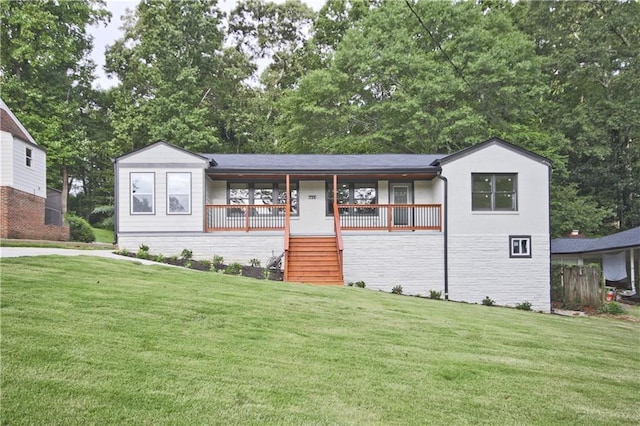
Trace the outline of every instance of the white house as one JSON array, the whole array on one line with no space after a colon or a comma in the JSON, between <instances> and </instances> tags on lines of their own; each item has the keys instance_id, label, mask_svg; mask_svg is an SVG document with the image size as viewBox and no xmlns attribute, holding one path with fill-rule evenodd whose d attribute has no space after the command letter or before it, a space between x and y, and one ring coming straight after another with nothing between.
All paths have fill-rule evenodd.
<instances>
[{"instance_id":1,"label":"white house","mask_svg":"<svg viewBox=\"0 0 640 426\"><path fill-rule=\"evenodd\" d=\"M0 238L9 238L57 240L69 240L69 228L61 223L46 223L45 216L47 195L46 176L46 152L33 138L4 102L0 99L0 229Z\"/></svg>"},{"instance_id":2,"label":"white house","mask_svg":"<svg viewBox=\"0 0 640 426\"><path fill-rule=\"evenodd\" d=\"M152 252L172 256L187 248L198 258L210 259L215 255L223 256L226 262L249 263L250 258L266 259L275 254L285 253L285 281L340 285L350 281L364 281L369 288L388 291L400 284L405 294L429 295L430 290L441 291L448 299L476 303L488 296L501 306L530 302L535 310L550 311L549 160L499 139L494 138L452 155L379 154L375 155L302 155L196 154L160 141L115 159L116 186L116 233L119 247L135 252L142 243L149 246Z\"/></svg>"}]
</instances>

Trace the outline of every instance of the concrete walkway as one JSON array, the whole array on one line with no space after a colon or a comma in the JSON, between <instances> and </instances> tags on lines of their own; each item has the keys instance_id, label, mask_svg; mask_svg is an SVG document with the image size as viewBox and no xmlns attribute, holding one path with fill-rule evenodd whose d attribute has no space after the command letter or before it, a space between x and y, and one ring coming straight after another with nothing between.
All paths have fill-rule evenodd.
<instances>
[{"instance_id":1,"label":"concrete walkway","mask_svg":"<svg viewBox=\"0 0 640 426\"><path fill-rule=\"evenodd\" d=\"M51 248L25 247L0 247L0 258L19 257L27 257L49 255L76 256L94 256L126 261L132 261L141 263L147 265L161 265L159 263L148 260L134 258L115 254L112 250L85 250L73 249ZM167 266L173 266L171 265L161 264Z\"/></svg>"}]
</instances>

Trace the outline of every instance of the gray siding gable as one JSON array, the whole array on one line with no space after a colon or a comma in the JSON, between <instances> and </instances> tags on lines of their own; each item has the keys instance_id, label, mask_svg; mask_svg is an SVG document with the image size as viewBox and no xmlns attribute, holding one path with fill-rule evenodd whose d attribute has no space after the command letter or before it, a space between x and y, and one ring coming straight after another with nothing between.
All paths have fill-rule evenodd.
<instances>
[{"instance_id":1,"label":"gray siding gable","mask_svg":"<svg viewBox=\"0 0 640 426\"><path fill-rule=\"evenodd\" d=\"M200 160L204 159L209 161L209 159L201 155L192 152L186 149L172 144L164 141L157 141L143 147L129 152L114 159L114 162L117 162L121 160L132 156L151 149L159 145L163 145L190 155Z\"/></svg>"},{"instance_id":2,"label":"gray siding gable","mask_svg":"<svg viewBox=\"0 0 640 426\"><path fill-rule=\"evenodd\" d=\"M483 142L474 145L452 154L444 157L438 161L438 164L445 164L456 160L492 145L498 145L527 157L551 167L551 160L520 147L505 141L497 137L493 137Z\"/></svg>"}]
</instances>

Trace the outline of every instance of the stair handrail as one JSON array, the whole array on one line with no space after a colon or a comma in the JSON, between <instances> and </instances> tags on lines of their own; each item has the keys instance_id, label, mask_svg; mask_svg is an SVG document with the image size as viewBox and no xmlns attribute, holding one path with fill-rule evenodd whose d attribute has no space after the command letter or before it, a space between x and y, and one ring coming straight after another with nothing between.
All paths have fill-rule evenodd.
<instances>
[{"instance_id":1,"label":"stair handrail","mask_svg":"<svg viewBox=\"0 0 640 426\"><path fill-rule=\"evenodd\" d=\"M337 195L337 175L333 175L333 203L334 223L334 227L336 238L336 245L340 276L341 280L344 281L343 270L343 245L342 232L340 222L340 216L338 208Z\"/></svg>"},{"instance_id":2,"label":"stair handrail","mask_svg":"<svg viewBox=\"0 0 640 426\"><path fill-rule=\"evenodd\" d=\"M284 247L285 264L284 271L284 275L283 280L286 281L288 280L289 270L288 272L289 267L288 256L289 252L290 240L290 225L291 211L290 188L290 177L287 173L286 178L286 207L285 214Z\"/></svg>"}]
</instances>

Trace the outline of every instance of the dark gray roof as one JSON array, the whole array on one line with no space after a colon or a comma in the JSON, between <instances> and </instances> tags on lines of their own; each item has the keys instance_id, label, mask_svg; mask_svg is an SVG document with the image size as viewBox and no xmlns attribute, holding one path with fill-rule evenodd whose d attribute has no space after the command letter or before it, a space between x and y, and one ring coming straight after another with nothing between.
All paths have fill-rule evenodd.
<instances>
[{"instance_id":1,"label":"dark gray roof","mask_svg":"<svg viewBox=\"0 0 640 426\"><path fill-rule=\"evenodd\" d=\"M571 254L593 252L603 251L635 247L640 247L640 227L636 227L625 231L600 238L589 239L585 238L562 238L551 240L551 254Z\"/></svg>"},{"instance_id":2,"label":"dark gray roof","mask_svg":"<svg viewBox=\"0 0 640 426\"><path fill-rule=\"evenodd\" d=\"M323 174L337 172L342 174L373 173L436 173L441 168L433 163L446 156L444 155L402 154L358 154L350 155L328 154L199 154L211 161L211 166L208 170L209 173L280 173Z\"/></svg>"}]
</instances>

